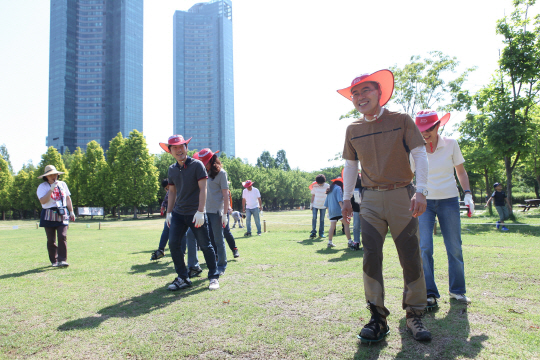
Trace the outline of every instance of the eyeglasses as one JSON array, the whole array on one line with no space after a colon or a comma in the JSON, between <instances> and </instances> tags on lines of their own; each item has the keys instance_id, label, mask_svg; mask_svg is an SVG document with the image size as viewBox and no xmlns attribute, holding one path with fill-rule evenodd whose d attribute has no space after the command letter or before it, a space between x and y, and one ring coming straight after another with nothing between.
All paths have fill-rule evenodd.
<instances>
[{"instance_id":1,"label":"eyeglasses","mask_svg":"<svg viewBox=\"0 0 540 360\"><path fill-rule=\"evenodd\" d=\"M376 90L378 90L374 88L372 89L363 89L361 92L355 91L355 93L350 96L351 98L351 99L360 97L361 96L365 96L370 92Z\"/></svg>"}]
</instances>

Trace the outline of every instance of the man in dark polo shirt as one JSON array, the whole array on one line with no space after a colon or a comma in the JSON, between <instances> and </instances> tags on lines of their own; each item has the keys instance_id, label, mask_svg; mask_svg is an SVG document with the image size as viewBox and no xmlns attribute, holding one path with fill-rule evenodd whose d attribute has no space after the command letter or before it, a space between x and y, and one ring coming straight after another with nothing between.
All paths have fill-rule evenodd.
<instances>
[{"instance_id":1,"label":"man in dark polo shirt","mask_svg":"<svg viewBox=\"0 0 540 360\"><path fill-rule=\"evenodd\" d=\"M337 91L342 95L353 102L354 106L363 116L350 124L347 128L343 156L346 161L344 172L343 217L348 220L352 215L351 199L356 181L359 161L362 169L362 182L363 188L360 209L360 217L364 250L363 263L363 277L366 300L372 315L371 320L365 325L360 334L361 340L373 342L382 340L389 332L386 319L390 312L384 305L384 284L382 274L383 244L389 228L395 244L403 271L404 283L402 306L406 313L407 328L416 340L423 341L431 339L431 334L423 324L422 317L427 303L426 289L419 245L418 218L425 210L427 190L427 156L422 135L408 114L390 111L382 107L390 100L394 86L393 74L388 70L382 70L374 73L360 76L354 79L350 87ZM409 162L409 153L414 159L416 164L422 164L416 169L417 185L416 190L411 182L413 177Z\"/></svg>"},{"instance_id":2,"label":"man in dark polo shirt","mask_svg":"<svg viewBox=\"0 0 540 360\"><path fill-rule=\"evenodd\" d=\"M160 143L161 147L178 161L169 167L168 173L169 185L169 196L166 219L170 228L169 235L169 247L178 277L168 286L168 290L175 291L191 286L188 272L181 249L181 241L190 227L203 253L208 269L208 277L210 281L209 289L214 290L219 288L218 274L215 252L210 242L207 225L205 221L205 215L207 172L202 162L187 156L188 144L192 138L186 140L180 135L174 135L169 138L167 143Z\"/></svg>"}]
</instances>

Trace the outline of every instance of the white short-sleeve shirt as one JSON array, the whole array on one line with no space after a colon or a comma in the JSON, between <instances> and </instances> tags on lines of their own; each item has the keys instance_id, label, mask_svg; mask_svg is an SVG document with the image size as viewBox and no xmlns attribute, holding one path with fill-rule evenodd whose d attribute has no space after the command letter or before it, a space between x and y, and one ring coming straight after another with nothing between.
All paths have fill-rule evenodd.
<instances>
[{"instance_id":1,"label":"white short-sleeve shirt","mask_svg":"<svg viewBox=\"0 0 540 360\"><path fill-rule=\"evenodd\" d=\"M249 191L246 187L243 191L242 197L246 199L246 209L251 209L258 208L259 206L258 198L262 197L261 196L260 193L258 189L254 187L253 186L251 191Z\"/></svg>"},{"instance_id":2,"label":"white short-sleeve shirt","mask_svg":"<svg viewBox=\"0 0 540 360\"><path fill-rule=\"evenodd\" d=\"M317 184L314 184L311 191L311 194L314 195L313 207L319 209L323 209L327 208L324 205L327 196L326 192L327 190L330 186L329 184L325 182L321 186Z\"/></svg>"},{"instance_id":3,"label":"white short-sleeve shirt","mask_svg":"<svg viewBox=\"0 0 540 360\"><path fill-rule=\"evenodd\" d=\"M427 153L429 166L427 190L428 194L427 199L445 199L460 196L454 174L454 167L465 162L458 144L456 140L446 137L438 135L438 143L434 153ZM412 170L415 171L415 165L412 156L410 156Z\"/></svg>"},{"instance_id":4,"label":"white short-sleeve shirt","mask_svg":"<svg viewBox=\"0 0 540 360\"><path fill-rule=\"evenodd\" d=\"M62 181L58 181L58 185L51 195L51 197L47 203L41 205L43 209L61 206L66 207L67 205L66 197L71 195L69 191L68 187L66 183ZM52 186L48 182L44 182L38 186L37 192L38 200L45 196ZM59 187L62 193L62 200L60 194ZM60 200L62 201L60 204Z\"/></svg>"}]
</instances>

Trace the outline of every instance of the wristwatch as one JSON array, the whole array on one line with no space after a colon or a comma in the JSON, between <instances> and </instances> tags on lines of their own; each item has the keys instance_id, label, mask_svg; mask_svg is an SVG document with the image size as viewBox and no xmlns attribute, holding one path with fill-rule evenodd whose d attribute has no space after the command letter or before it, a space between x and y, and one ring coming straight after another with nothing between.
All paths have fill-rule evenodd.
<instances>
[{"instance_id":1,"label":"wristwatch","mask_svg":"<svg viewBox=\"0 0 540 360\"><path fill-rule=\"evenodd\" d=\"M428 195L428 190L423 188L417 188L416 191L417 193L421 193L423 195L427 197Z\"/></svg>"}]
</instances>

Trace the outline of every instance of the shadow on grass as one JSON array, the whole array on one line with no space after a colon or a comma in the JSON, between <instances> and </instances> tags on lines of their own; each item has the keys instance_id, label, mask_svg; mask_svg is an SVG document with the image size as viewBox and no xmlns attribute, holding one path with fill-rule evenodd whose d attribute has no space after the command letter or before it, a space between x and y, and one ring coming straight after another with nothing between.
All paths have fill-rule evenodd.
<instances>
[{"instance_id":1,"label":"shadow on grass","mask_svg":"<svg viewBox=\"0 0 540 360\"><path fill-rule=\"evenodd\" d=\"M353 250L349 248L333 248L327 247L322 249L316 250L316 253L324 255L333 254L337 254L341 253L340 257L337 257L329 259L328 262L332 262L347 261L354 258L362 258L364 253L363 250Z\"/></svg>"},{"instance_id":2,"label":"shadow on grass","mask_svg":"<svg viewBox=\"0 0 540 360\"><path fill-rule=\"evenodd\" d=\"M0 280L3 279L11 278L20 277L32 274L40 273L47 270L56 270L60 268L54 268L50 266L43 266L45 267L41 267L16 273L6 274L0 275Z\"/></svg>"},{"instance_id":3,"label":"shadow on grass","mask_svg":"<svg viewBox=\"0 0 540 360\"><path fill-rule=\"evenodd\" d=\"M462 224L462 235L485 235L491 233L496 233L501 231L495 228L495 225L482 225L466 224ZM507 233L540 236L540 226L526 226L528 225L520 226L512 226L512 224L524 224L519 222L512 223L512 222L507 223L509 230Z\"/></svg>"},{"instance_id":4,"label":"shadow on grass","mask_svg":"<svg viewBox=\"0 0 540 360\"><path fill-rule=\"evenodd\" d=\"M161 261L162 259L144 264L132 265L131 269L130 274L140 274L142 273L152 277L157 277L168 276L176 273L175 272L174 265L172 259L168 261ZM207 268L205 263L200 263L199 266L204 270L208 269Z\"/></svg>"},{"instance_id":5,"label":"shadow on grass","mask_svg":"<svg viewBox=\"0 0 540 360\"><path fill-rule=\"evenodd\" d=\"M111 306L106 307L98 311L98 315L83 318L66 322L58 327L58 330L65 331L97 328L105 321L110 318L132 318L147 314L159 309L166 307L172 303L204 291L209 291L206 286L202 286L206 279L202 280L193 281L193 286L178 292L171 292L164 288L159 288L154 290L121 302Z\"/></svg>"},{"instance_id":6,"label":"shadow on grass","mask_svg":"<svg viewBox=\"0 0 540 360\"><path fill-rule=\"evenodd\" d=\"M432 341L428 342L417 342L406 329L406 320L404 316L400 321L400 331L402 346L401 350L396 356L396 358L441 358L446 359L469 358L476 358L480 353L484 347L484 342L488 340L488 335L482 335L472 336L469 340L470 327L468 316L468 309L467 305L458 303L457 301L450 300L450 309L444 318L436 319L435 315L439 310L438 308L434 311L427 313L423 321L425 326L429 329L432 334Z\"/></svg>"},{"instance_id":7,"label":"shadow on grass","mask_svg":"<svg viewBox=\"0 0 540 360\"><path fill-rule=\"evenodd\" d=\"M304 240L296 242L299 244L306 245L310 245L310 246L321 243L328 240L326 239L328 238L322 238L319 237L315 238L308 238Z\"/></svg>"}]
</instances>

